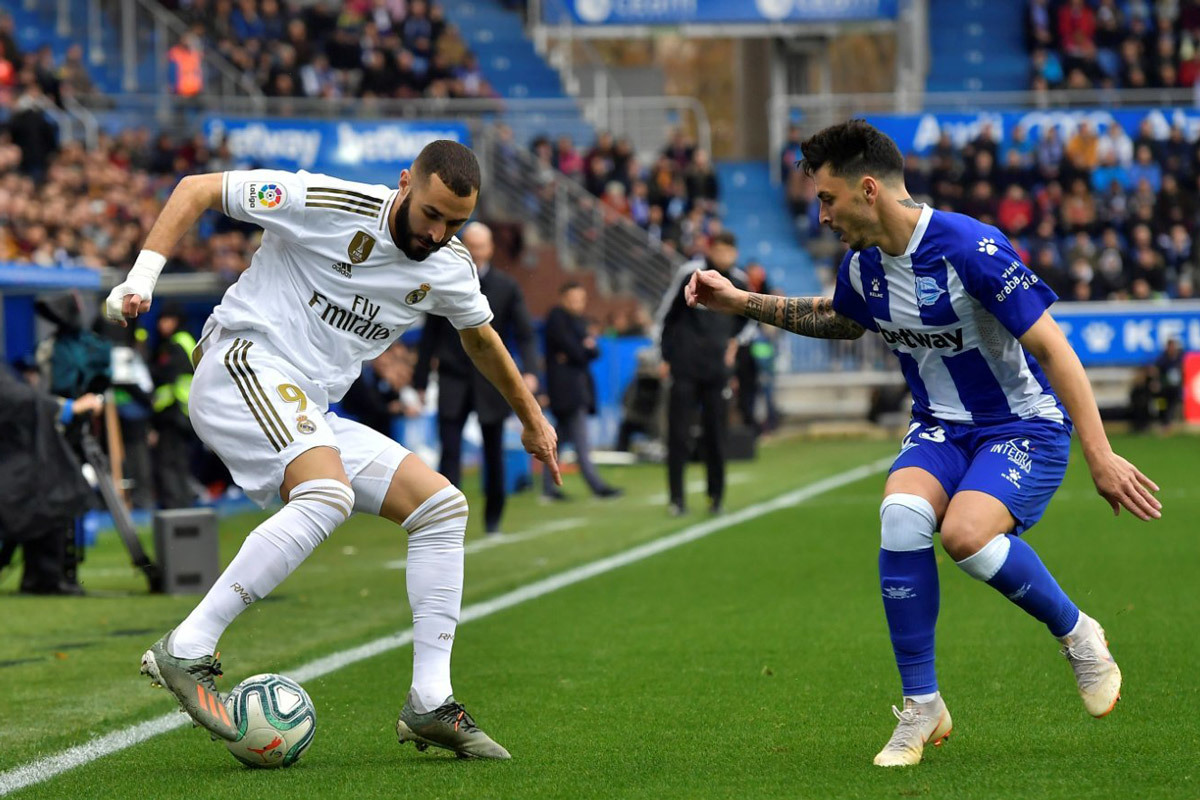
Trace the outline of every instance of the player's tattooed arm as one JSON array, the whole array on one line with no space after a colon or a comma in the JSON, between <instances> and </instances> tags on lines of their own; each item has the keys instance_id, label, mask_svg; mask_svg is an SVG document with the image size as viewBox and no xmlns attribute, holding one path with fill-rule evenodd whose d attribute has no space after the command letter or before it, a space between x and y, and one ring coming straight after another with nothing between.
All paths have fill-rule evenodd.
<instances>
[{"instance_id":1,"label":"player's tattooed arm","mask_svg":"<svg viewBox=\"0 0 1200 800\"><path fill-rule=\"evenodd\" d=\"M836 312L833 308L831 299L824 297L798 297L786 298L769 295L750 293L747 298L743 316L805 336L829 339L857 339L865 333L863 326L851 319Z\"/></svg>"}]
</instances>

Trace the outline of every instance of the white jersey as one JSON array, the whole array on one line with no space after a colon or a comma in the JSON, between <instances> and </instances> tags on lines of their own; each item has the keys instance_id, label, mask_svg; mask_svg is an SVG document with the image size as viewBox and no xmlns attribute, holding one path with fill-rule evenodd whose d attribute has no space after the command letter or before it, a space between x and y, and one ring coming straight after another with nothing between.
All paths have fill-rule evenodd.
<instances>
[{"instance_id":1,"label":"white jersey","mask_svg":"<svg viewBox=\"0 0 1200 800\"><path fill-rule=\"evenodd\" d=\"M386 186L357 183L303 171L252 170L224 172L221 204L226 215L261 226L265 233L250 266L226 292L204 332L211 333L213 323L227 330L254 330L265 334L275 348L327 395L326 402L337 402L360 375L362 363L383 353L394 340L427 313L447 317L457 330L484 325L492 319L492 311L480 288L477 271L466 248L456 238L421 262L409 260L393 241L386 221L399 191Z\"/></svg>"}]
</instances>

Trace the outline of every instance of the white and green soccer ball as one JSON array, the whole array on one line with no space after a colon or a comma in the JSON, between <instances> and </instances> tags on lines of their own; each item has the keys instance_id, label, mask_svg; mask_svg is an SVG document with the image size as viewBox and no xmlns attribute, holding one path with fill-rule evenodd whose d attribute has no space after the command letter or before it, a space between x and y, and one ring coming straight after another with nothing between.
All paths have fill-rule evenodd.
<instances>
[{"instance_id":1,"label":"white and green soccer ball","mask_svg":"<svg viewBox=\"0 0 1200 800\"><path fill-rule=\"evenodd\" d=\"M251 676L237 685L226 699L226 706L239 733L239 739L224 742L235 758L251 767L270 768L291 766L312 743L316 722L316 709L306 691L296 682L282 675L269 673Z\"/></svg>"}]
</instances>

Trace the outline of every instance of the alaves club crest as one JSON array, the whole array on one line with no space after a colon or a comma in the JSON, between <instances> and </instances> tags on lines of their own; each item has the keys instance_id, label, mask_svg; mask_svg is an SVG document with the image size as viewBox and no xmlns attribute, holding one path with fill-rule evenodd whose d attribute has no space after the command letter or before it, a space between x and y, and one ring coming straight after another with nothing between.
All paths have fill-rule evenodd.
<instances>
[{"instance_id":1,"label":"alaves club crest","mask_svg":"<svg viewBox=\"0 0 1200 800\"><path fill-rule=\"evenodd\" d=\"M405 298L406 304L413 305L422 301L427 295L431 288L430 284L424 282L419 288L409 292Z\"/></svg>"},{"instance_id":2,"label":"alaves club crest","mask_svg":"<svg viewBox=\"0 0 1200 800\"><path fill-rule=\"evenodd\" d=\"M945 290L939 287L933 277L925 276L916 277L916 293L919 306L931 306L935 304L940 296L945 293Z\"/></svg>"},{"instance_id":3,"label":"alaves club crest","mask_svg":"<svg viewBox=\"0 0 1200 800\"><path fill-rule=\"evenodd\" d=\"M363 231L357 231L349 243L347 250L348 256L351 264L360 264L368 259L376 243L375 238Z\"/></svg>"}]
</instances>

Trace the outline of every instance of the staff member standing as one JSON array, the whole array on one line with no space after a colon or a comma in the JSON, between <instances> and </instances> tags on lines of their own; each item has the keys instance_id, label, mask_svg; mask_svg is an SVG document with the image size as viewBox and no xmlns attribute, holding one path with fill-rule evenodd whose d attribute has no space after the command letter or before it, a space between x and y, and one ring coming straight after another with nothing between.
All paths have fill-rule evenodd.
<instances>
[{"instance_id":1,"label":"staff member standing","mask_svg":"<svg viewBox=\"0 0 1200 800\"><path fill-rule=\"evenodd\" d=\"M588 365L600 355L593 337L589 335L584 315L587 304L587 291L580 283L569 282L560 289L560 303L548 313L545 326L545 350L547 366L547 390L550 408L555 417L559 445L569 441L574 447L582 476L595 496L605 498L620 496L622 490L604 483L591 461L586 419L595 405L594 389ZM565 495L556 488L549 470L543 470L543 497L558 500L565 499Z\"/></svg>"},{"instance_id":2,"label":"staff member standing","mask_svg":"<svg viewBox=\"0 0 1200 800\"><path fill-rule=\"evenodd\" d=\"M744 289L744 281L731 272L738 256L736 238L727 230L713 237L707 257L693 260L679 269L659 309L660 342L665 376L670 378L667 443L668 455L669 509L674 516L685 513L684 469L691 443L690 429L695 411L699 407L707 471L707 489L710 513L719 513L722 508L725 485L725 464L724 441L728 415L726 393L738 346L737 336L745 325L745 318L710 314L701 309L689 308L684 298L684 288L693 271L715 269Z\"/></svg>"},{"instance_id":3,"label":"staff member standing","mask_svg":"<svg viewBox=\"0 0 1200 800\"><path fill-rule=\"evenodd\" d=\"M181 306L170 304L160 313L157 324L159 340L151 366L151 375L154 385L152 424L156 439L154 451L159 505L164 509L187 508L194 504L195 495L191 487L191 451L195 438L188 411L193 372L191 356L197 342L183 327L185 315Z\"/></svg>"},{"instance_id":4,"label":"staff member standing","mask_svg":"<svg viewBox=\"0 0 1200 800\"><path fill-rule=\"evenodd\" d=\"M485 532L499 533L506 499L503 450L503 427L512 409L502 395L474 366L463 349L458 333L444 316L427 315L418 352L418 360L413 377L413 387L422 393L427 388L430 372L435 369L438 374L438 428L442 450L439 471L456 486L461 487L462 429L471 411L477 413L483 440L485 507ZM477 266L481 289L494 314L491 325L505 340L515 342L526 384L531 393L537 391L537 355L533 325L519 285L514 279L490 266L494 248L492 231L484 223L474 222L465 227L459 237Z\"/></svg>"}]
</instances>

